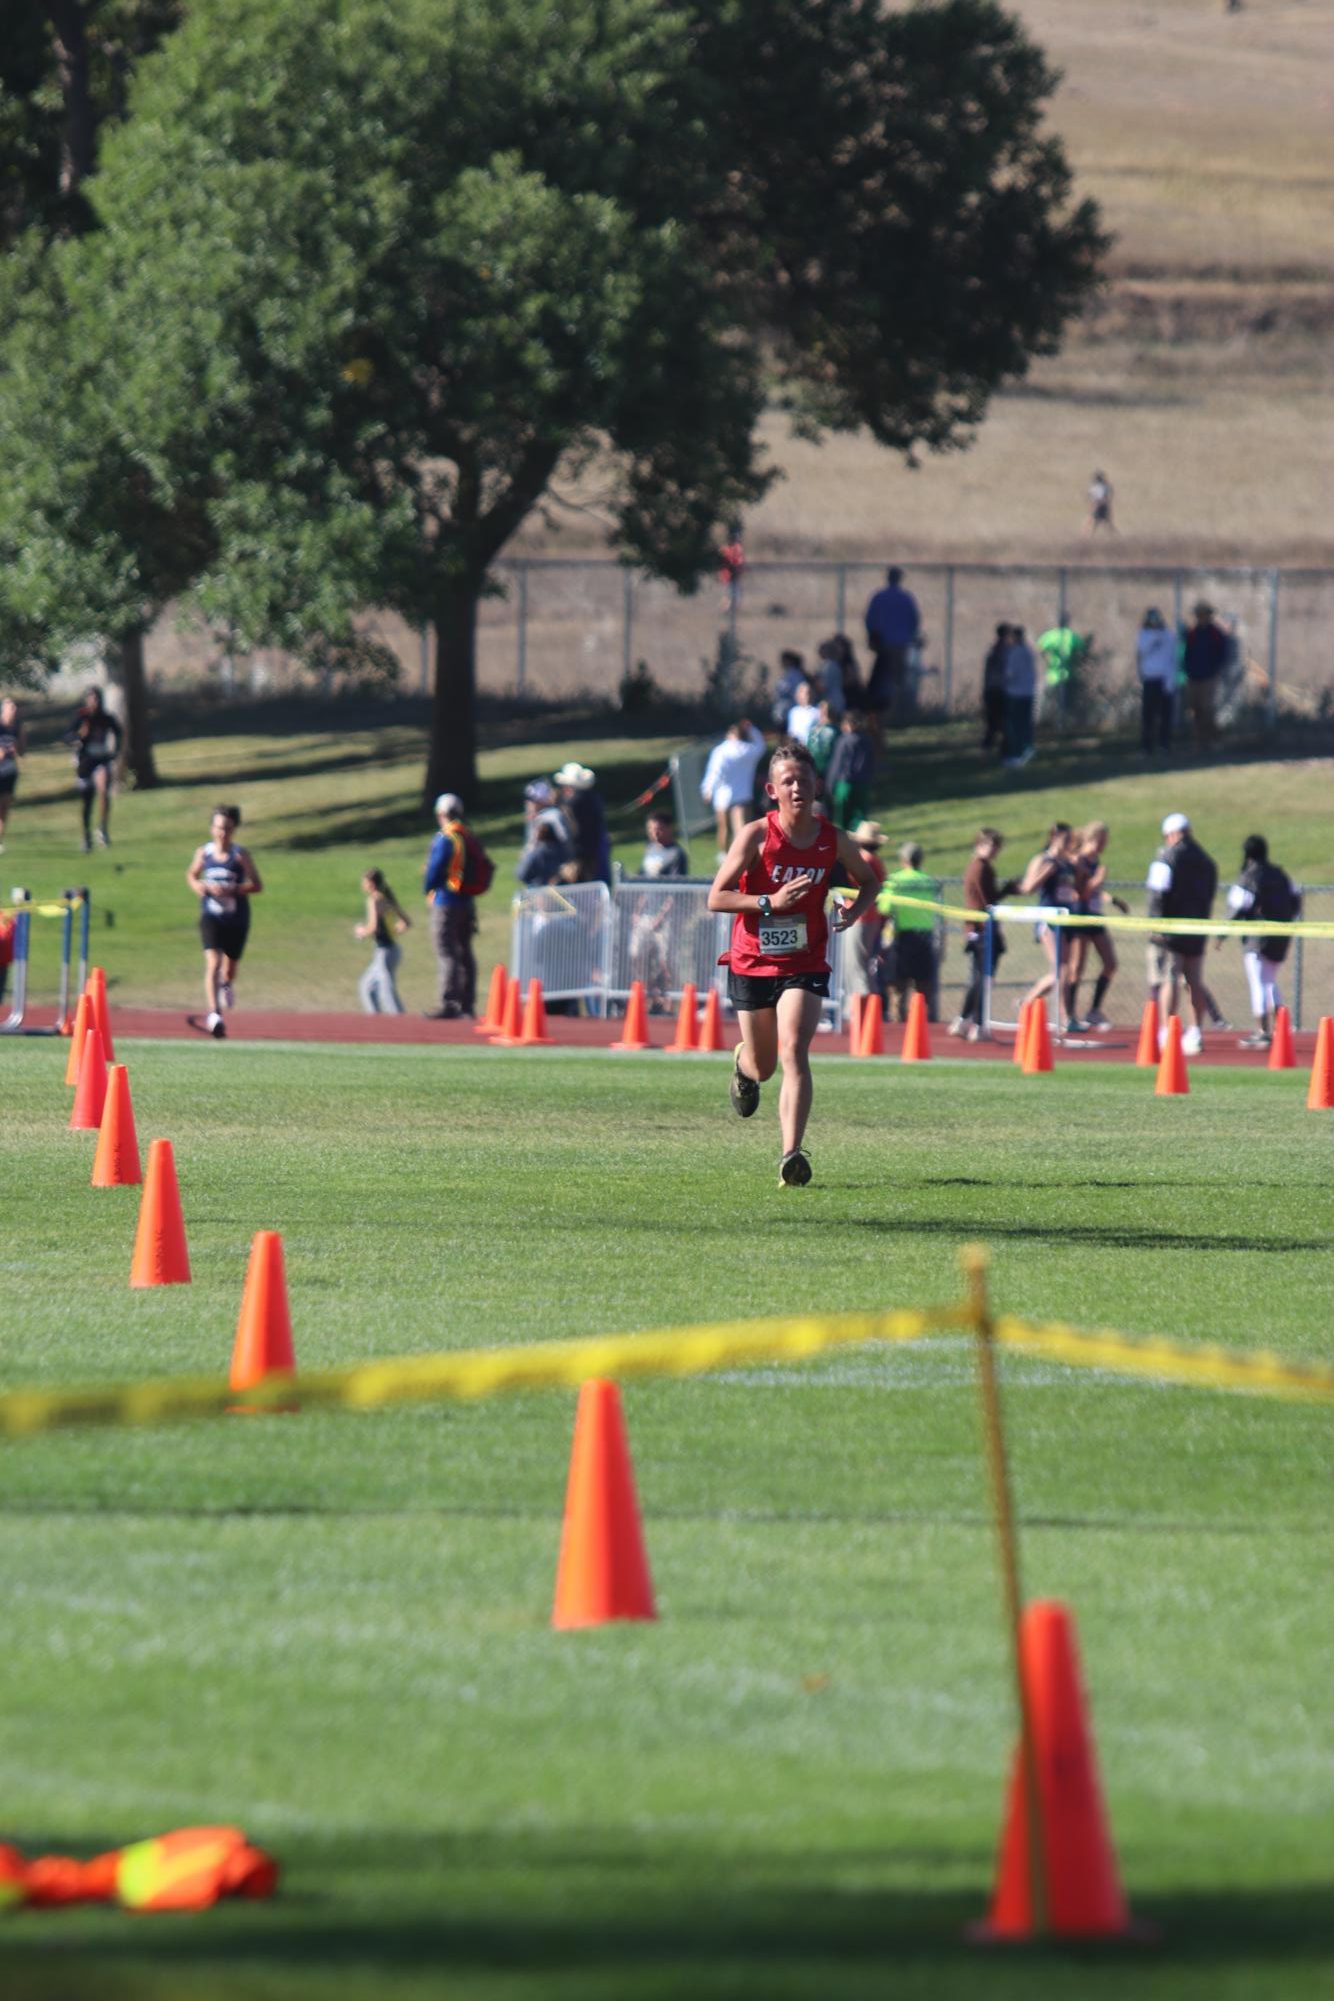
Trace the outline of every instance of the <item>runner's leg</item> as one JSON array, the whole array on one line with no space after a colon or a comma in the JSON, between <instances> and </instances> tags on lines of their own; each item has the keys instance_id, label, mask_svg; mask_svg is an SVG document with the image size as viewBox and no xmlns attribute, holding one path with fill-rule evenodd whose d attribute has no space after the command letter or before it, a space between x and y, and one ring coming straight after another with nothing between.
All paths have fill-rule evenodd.
<instances>
[{"instance_id":1,"label":"runner's leg","mask_svg":"<svg viewBox=\"0 0 1334 2001\"><path fill-rule=\"evenodd\" d=\"M809 1053L822 1011L821 997L804 989L790 988L779 996L776 1013L778 1050L783 1072L779 1103L782 1151L785 1155L801 1147L811 1106L812 1088Z\"/></svg>"},{"instance_id":2,"label":"runner's leg","mask_svg":"<svg viewBox=\"0 0 1334 2001\"><path fill-rule=\"evenodd\" d=\"M771 1078L778 1064L779 1038L776 1010L772 1008L738 1010L737 1019L743 1042L739 1065L744 1074L761 1084Z\"/></svg>"}]
</instances>

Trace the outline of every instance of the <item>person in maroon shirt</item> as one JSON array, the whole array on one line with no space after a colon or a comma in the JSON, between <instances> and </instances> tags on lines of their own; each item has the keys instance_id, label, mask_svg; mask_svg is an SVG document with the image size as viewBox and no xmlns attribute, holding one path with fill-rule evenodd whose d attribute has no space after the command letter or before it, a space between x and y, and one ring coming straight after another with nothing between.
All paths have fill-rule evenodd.
<instances>
[{"instance_id":1,"label":"person in maroon shirt","mask_svg":"<svg viewBox=\"0 0 1334 2001\"><path fill-rule=\"evenodd\" d=\"M1017 879L998 884L994 863L1003 843L1003 835L992 827L981 828L964 876L963 897L965 908L983 913L980 921L966 925L965 952L971 963L970 982L959 1014L949 1028L948 1034L977 1041L981 1035L986 927L985 915L990 908L1018 889ZM1000 924L992 924L992 973L1006 948Z\"/></svg>"},{"instance_id":2,"label":"person in maroon shirt","mask_svg":"<svg viewBox=\"0 0 1334 2001\"><path fill-rule=\"evenodd\" d=\"M875 875L852 838L814 811L819 781L809 752L803 744L784 739L771 756L764 790L774 809L737 832L709 891L708 908L734 917L730 947L720 963L728 964L728 998L737 1012L742 1038L736 1049L730 1095L736 1114L748 1119L759 1107L761 1085L782 1065L779 1111L782 1145L779 1186L803 1186L811 1180L811 1165L802 1145L812 1097L809 1050L829 988L825 906L835 862L841 863L858 894L833 920L840 932L857 923L875 897Z\"/></svg>"}]
</instances>

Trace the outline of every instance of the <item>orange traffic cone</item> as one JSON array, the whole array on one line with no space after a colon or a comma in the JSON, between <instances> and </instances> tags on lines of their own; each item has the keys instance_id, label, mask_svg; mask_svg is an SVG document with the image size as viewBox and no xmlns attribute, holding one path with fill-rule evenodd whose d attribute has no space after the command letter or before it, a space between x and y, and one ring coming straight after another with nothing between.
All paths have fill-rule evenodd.
<instances>
[{"instance_id":1,"label":"orange traffic cone","mask_svg":"<svg viewBox=\"0 0 1334 2001\"><path fill-rule=\"evenodd\" d=\"M652 1046L648 1035L645 991L642 981L636 980L631 983L622 1038L610 1045L613 1050L632 1052L648 1050Z\"/></svg>"},{"instance_id":2,"label":"orange traffic cone","mask_svg":"<svg viewBox=\"0 0 1334 2001\"><path fill-rule=\"evenodd\" d=\"M1038 1813L1037 1841L1030 1838L1028 1785L1020 1748L1014 1766L989 1918L974 1934L983 1939L1012 1940L1041 1936L1029 1866L1037 1860L1041 1869L1046 1931L1057 1937L1125 1938L1133 1929L1122 1891L1099 1783L1095 1748L1087 1717L1073 1616L1065 1604L1039 1601L1026 1608L1021 1627L1021 1666L1032 1738L1031 1752Z\"/></svg>"},{"instance_id":3,"label":"orange traffic cone","mask_svg":"<svg viewBox=\"0 0 1334 2001\"><path fill-rule=\"evenodd\" d=\"M1186 1065L1182 1045L1182 1032L1179 1018L1174 1015L1167 1021L1165 1041L1158 1067L1155 1089L1155 1095L1188 1095L1189 1089Z\"/></svg>"},{"instance_id":4,"label":"orange traffic cone","mask_svg":"<svg viewBox=\"0 0 1334 2001\"><path fill-rule=\"evenodd\" d=\"M1047 1010L1040 999L1033 1002L1021 1074L1028 1075L1050 1073L1053 1069L1053 1052Z\"/></svg>"},{"instance_id":5,"label":"orange traffic cone","mask_svg":"<svg viewBox=\"0 0 1334 2001\"><path fill-rule=\"evenodd\" d=\"M77 1004L64 1082L70 1087L76 1087L88 1028L95 1025L92 1016L90 1000L86 993L80 995Z\"/></svg>"},{"instance_id":6,"label":"orange traffic cone","mask_svg":"<svg viewBox=\"0 0 1334 2001\"><path fill-rule=\"evenodd\" d=\"M554 1039L548 1034L542 985L540 979L535 977L530 980L525 1005L522 1031L517 1040L517 1046L534 1046L551 1045Z\"/></svg>"},{"instance_id":7,"label":"orange traffic cone","mask_svg":"<svg viewBox=\"0 0 1334 2001\"><path fill-rule=\"evenodd\" d=\"M505 964L498 963L493 969L489 986L487 1002L482 1019L474 1024L474 1032L483 1035L500 1034L503 1026L508 976Z\"/></svg>"},{"instance_id":8,"label":"orange traffic cone","mask_svg":"<svg viewBox=\"0 0 1334 2001\"><path fill-rule=\"evenodd\" d=\"M597 1625L616 1620L653 1620L657 1616L639 1517L632 1467L618 1390L613 1382L595 1379L585 1382L580 1391L568 1483L552 1623L557 1630Z\"/></svg>"},{"instance_id":9,"label":"orange traffic cone","mask_svg":"<svg viewBox=\"0 0 1334 2001\"><path fill-rule=\"evenodd\" d=\"M1041 1006L1039 1001L1025 1000L1021 1006L1015 1041L1012 1052L1012 1061L1021 1068L1024 1064L1034 1008Z\"/></svg>"},{"instance_id":10,"label":"orange traffic cone","mask_svg":"<svg viewBox=\"0 0 1334 2001\"><path fill-rule=\"evenodd\" d=\"M1146 1001L1143 1011L1135 1060L1136 1067L1157 1068L1159 1060L1158 1039L1158 1010L1154 1001Z\"/></svg>"},{"instance_id":11,"label":"orange traffic cone","mask_svg":"<svg viewBox=\"0 0 1334 2001\"><path fill-rule=\"evenodd\" d=\"M111 1032L104 970L99 967L92 967L88 975L85 990L89 996L93 1017L97 1024L103 1048L104 1061L108 1064L114 1062L114 1051Z\"/></svg>"},{"instance_id":12,"label":"orange traffic cone","mask_svg":"<svg viewBox=\"0 0 1334 2001\"><path fill-rule=\"evenodd\" d=\"M884 1055L885 1051L883 1018L878 994L869 994L864 997L862 1014L861 1037L858 1053L861 1057L871 1058Z\"/></svg>"},{"instance_id":13,"label":"orange traffic cone","mask_svg":"<svg viewBox=\"0 0 1334 2001\"><path fill-rule=\"evenodd\" d=\"M140 1185L142 1176L127 1070L123 1064L113 1064L108 1071L106 1097L93 1166L91 1186L98 1187Z\"/></svg>"},{"instance_id":14,"label":"orange traffic cone","mask_svg":"<svg viewBox=\"0 0 1334 2001\"><path fill-rule=\"evenodd\" d=\"M687 982L683 987L679 1006L675 1037L667 1046L667 1053L694 1053L697 1047L697 1021L698 996L696 985Z\"/></svg>"},{"instance_id":15,"label":"orange traffic cone","mask_svg":"<svg viewBox=\"0 0 1334 2001\"><path fill-rule=\"evenodd\" d=\"M722 1034L721 1008L718 990L712 986L706 995L703 1015L699 1028L697 1043L698 1051L702 1053L717 1053L723 1051L725 1046Z\"/></svg>"},{"instance_id":16,"label":"orange traffic cone","mask_svg":"<svg viewBox=\"0 0 1334 2001\"><path fill-rule=\"evenodd\" d=\"M1307 1107L1311 1109L1334 1109L1334 1017L1323 1016L1319 1023L1316 1047L1307 1099Z\"/></svg>"},{"instance_id":17,"label":"orange traffic cone","mask_svg":"<svg viewBox=\"0 0 1334 2001\"><path fill-rule=\"evenodd\" d=\"M1272 1070L1284 1070L1296 1067L1290 1010L1281 1004L1276 1011L1273 1034L1269 1051L1267 1067Z\"/></svg>"},{"instance_id":18,"label":"orange traffic cone","mask_svg":"<svg viewBox=\"0 0 1334 2001\"><path fill-rule=\"evenodd\" d=\"M248 1389L274 1376L294 1376L296 1367L286 1289L282 1237L273 1230L259 1230L252 1241L228 1382L233 1390ZM296 1409L295 1403L282 1408Z\"/></svg>"},{"instance_id":19,"label":"orange traffic cone","mask_svg":"<svg viewBox=\"0 0 1334 2001\"><path fill-rule=\"evenodd\" d=\"M97 1130L100 1126L107 1092L107 1071L101 1041L94 1021L86 1028L74 1102L69 1121L69 1130Z\"/></svg>"},{"instance_id":20,"label":"orange traffic cone","mask_svg":"<svg viewBox=\"0 0 1334 2001\"><path fill-rule=\"evenodd\" d=\"M178 1283L190 1283L191 1275L171 1141L159 1138L150 1143L146 1176L143 1187L129 1283L133 1289Z\"/></svg>"},{"instance_id":21,"label":"orange traffic cone","mask_svg":"<svg viewBox=\"0 0 1334 2001\"><path fill-rule=\"evenodd\" d=\"M500 1030L491 1032L491 1040L498 1045L512 1045L518 1042L522 1029L522 1000L520 983L517 978L507 982Z\"/></svg>"},{"instance_id":22,"label":"orange traffic cone","mask_svg":"<svg viewBox=\"0 0 1334 2001\"><path fill-rule=\"evenodd\" d=\"M854 1057L860 1057L865 1005L870 996L854 993L849 998L848 1021L849 1045L849 1054Z\"/></svg>"},{"instance_id":23,"label":"orange traffic cone","mask_svg":"<svg viewBox=\"0 0 1334 2001\"><path fill-rule=\"evenodd\" d=\"M909 1013L900 1059L905 1062L916 1062L932 1060L925 997L920 991L915 991L910 1002Z\"/></svg>"}]
</instances>

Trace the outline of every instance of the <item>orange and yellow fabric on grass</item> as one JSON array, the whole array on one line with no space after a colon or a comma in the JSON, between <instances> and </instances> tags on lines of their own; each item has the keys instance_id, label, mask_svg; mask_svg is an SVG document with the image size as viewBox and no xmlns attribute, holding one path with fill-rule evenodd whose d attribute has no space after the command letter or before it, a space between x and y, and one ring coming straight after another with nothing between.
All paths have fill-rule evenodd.
<instances>
[{"instance_id":1,"label":"orange and yellow fabric on grass","mask_svg":"<svg viewBox=\"0 0 1334 2001\"><path fill-rule=\"evenodd\" d=\"M265 1898L274 1893L280 1869L276 1859L250 1844L240 1829L228 1826L183 1828L81 1861L73 1857L54 1855L26 1859L16 1847L0 1844L0 1910L52 1907L94 1901L114 1903L133 1911L182 1911L207 1909L225 1897Z\"/></svg>"}]
</instances>

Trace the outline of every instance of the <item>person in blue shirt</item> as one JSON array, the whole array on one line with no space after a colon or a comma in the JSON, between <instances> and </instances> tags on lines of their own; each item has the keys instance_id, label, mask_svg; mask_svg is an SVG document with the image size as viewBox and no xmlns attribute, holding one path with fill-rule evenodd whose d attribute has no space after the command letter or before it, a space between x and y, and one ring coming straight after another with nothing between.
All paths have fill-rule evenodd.
<instances>
[{"instance_id":1,"label":"person in blue shirt","mask_svg":"<svg viewBox=\"0 0 1334 2001\"><path fill-rule=\"evenodd\" d=\"M434 809L438 830L429 851L422 885L432 916L433 938L440 974L440 1005L426 1013L430 1019L455 1019L475 1013L476 964L472 940L477 924L474 897L463 890L467 856L463 801L454 793L443 793L436 799Z\"/></svg>"},{"instance_id":2,"label":"person in blue shirt","mask_svg":"<svg viewBox=\"0 0 1334 2001\"><path fill-rule=\"evenodd\" d=\"M920 633L920 611L914 596L902 586L902 569L892 566L887 573L887 582L868 602L865 617L866 633L873 657L864 704L879 726L886 713L900 710L911 650Z\"/></svg>"}]
</instances>

